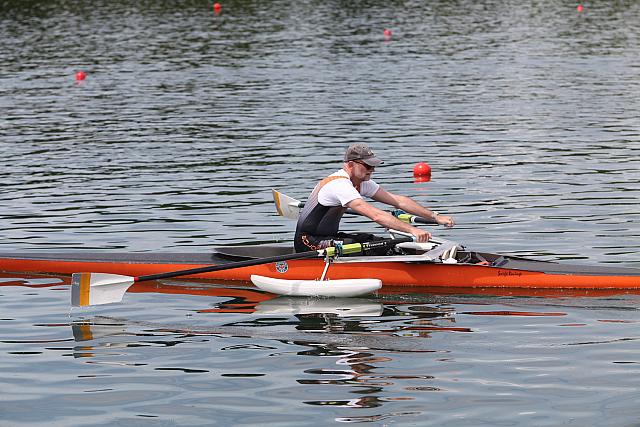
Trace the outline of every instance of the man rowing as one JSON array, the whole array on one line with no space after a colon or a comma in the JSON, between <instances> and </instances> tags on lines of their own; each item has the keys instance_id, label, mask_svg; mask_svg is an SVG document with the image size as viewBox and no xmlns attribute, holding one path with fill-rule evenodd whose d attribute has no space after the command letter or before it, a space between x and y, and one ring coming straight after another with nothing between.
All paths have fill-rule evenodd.
<instances>
[{"instance_id":1,"label":"man rowing","mask_svg":"<svg viewBox=\"0 0 640 427\"><path fill-rule=\"evenodd\" d=\"M452 227L456 224L450 216L441 215L434 211L424 207L409 197L395 194L385 190L371 178L376 166L383 163L366 144L360 143L349 146L345 153L342 169L321 180L313 190L300 214L295 233L294 245L297 252L321 249L331 246L338 240L344 244L361 243L377 239L370 233L345 233L339 231L340 220L347 208L367 217L385 228L409 233L414 236L417 242L427 242L431 237L431 233L401 221L389 213L377 208L365 201L363 197L367 197L417 216L424 217L447 227Z\"/></svg>"}]
</instances>

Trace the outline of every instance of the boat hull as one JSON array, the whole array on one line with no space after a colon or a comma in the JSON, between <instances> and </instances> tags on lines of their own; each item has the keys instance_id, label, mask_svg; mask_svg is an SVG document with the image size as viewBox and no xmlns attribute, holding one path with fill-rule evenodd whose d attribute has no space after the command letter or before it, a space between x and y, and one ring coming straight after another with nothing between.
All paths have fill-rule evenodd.
<instances>
[{"instance_id":1,"label":"boat hull","mask_svg":"<svg viewBox=\"0 0 640 427\"><path fill-rule=\"evenodd\" d=\"M388 261L380 257L363 257L345 258L331 264L327 274L328 279L380 279L384 286L404 287L499 288L640 289L640 269L610 267L569 265L482 253L483 257L490 261L485 263L469 263L447 264L435 262L420 262L396 260ZM93 272L140 276L221 264L253 258L272 256L274 252L283 253L287 248L259 247L243 248L235 253L233 248L226 248L221 252L205 254L138 253L134 254L93 252L0 254L0 270L5 272L44 273L68 275L78 272ZM325 266L323 259L304 259L231 269L188 276L184 278L249 282L251 274L289 280L314 280L321 277Z\"/></svg>"}]
</instances>

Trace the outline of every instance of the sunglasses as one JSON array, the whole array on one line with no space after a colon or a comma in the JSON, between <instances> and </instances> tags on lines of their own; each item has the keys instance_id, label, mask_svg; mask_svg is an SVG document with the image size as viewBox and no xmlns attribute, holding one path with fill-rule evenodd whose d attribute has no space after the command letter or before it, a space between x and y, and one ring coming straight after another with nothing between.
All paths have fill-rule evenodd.
<instances>
[{"instance_id":1,"label":"sunglasses","mask_svg":"<svg viewBox=\"0 0 640 427\"><path fill-rule=\"evenodd\" d=\"M371 166L363 162L359 161L353 161L353 162L364 166L368 171L376 169L375 168L375 166Z\"/></svg>"}]
</instances>

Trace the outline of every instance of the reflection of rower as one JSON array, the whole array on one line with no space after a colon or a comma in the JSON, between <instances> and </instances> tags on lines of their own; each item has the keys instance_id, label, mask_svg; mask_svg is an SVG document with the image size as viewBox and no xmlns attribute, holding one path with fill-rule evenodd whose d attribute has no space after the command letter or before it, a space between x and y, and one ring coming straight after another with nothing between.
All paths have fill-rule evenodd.
<instances>
[{"instance_id":1,"label":"reflection of rower","mask_svg":"<svg viewBox=\"0 0 640 427\"><path fill-rule=\"evenodd\" d=\"M384 394L384 388L394 386L393 379L404 380L411 378L405 375L400 376L373 374L380 369L382 364L393 361L392 357L381 356L374 352L369 352L361 348L350 348L346 346L318 345L312 350L307 350L298 354L324 357L328 356L340 356L334 368L329 370L306 370L305 374L315 374L318 378L303 378L298 380L299 384L310 385L320 385L324 387L331 385L353 388L353 392L365 396L346 400L321 400L304 402L313 405L339 407L373 408L381 406L385 403L385 399L381 399L379 395ZM421 381L435 379L429 375L421 375L414 378ZM370 418L364 416L359 420L375 421L374 417ZM339 421L348 419L335 418ZM354 418L350 417L349 421L353 422Z\"/></svg>"}]
</instances>

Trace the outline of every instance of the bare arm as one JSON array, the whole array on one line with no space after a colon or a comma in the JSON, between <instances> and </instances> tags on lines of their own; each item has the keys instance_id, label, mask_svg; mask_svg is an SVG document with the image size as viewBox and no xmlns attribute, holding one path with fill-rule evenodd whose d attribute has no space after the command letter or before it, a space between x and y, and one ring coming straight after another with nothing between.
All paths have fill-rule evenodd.
<instances>
[{"instance_id":1,"label":"bare arm","mask_svg":"<svg viewBox=\"0 0 640 427\"><path fill-rule=\"evenodd\" d=\"M418 242L427 242L431 237L431 233L428 232L401 221L390 214L373 206L362 199L358 198L348 203L347 207L362 215L364 215L385 228L406 232L412 234Z\"/></svg>"},{"instance_id":2,"label":"bare arm","mask_svg":"<svg viewBox=\"0 0 640 427\"><path fill-rule=\"evenodd\" d=\"M455 224L454 220L450 216L440 215L433 211L422 206L409 197L401 195L397 195L385 190L381 187L375 194L372 199L395 207L411 214L429 219L432 219L438 223L447 227L453 227Z\"/></svg>"}]
</instances>

